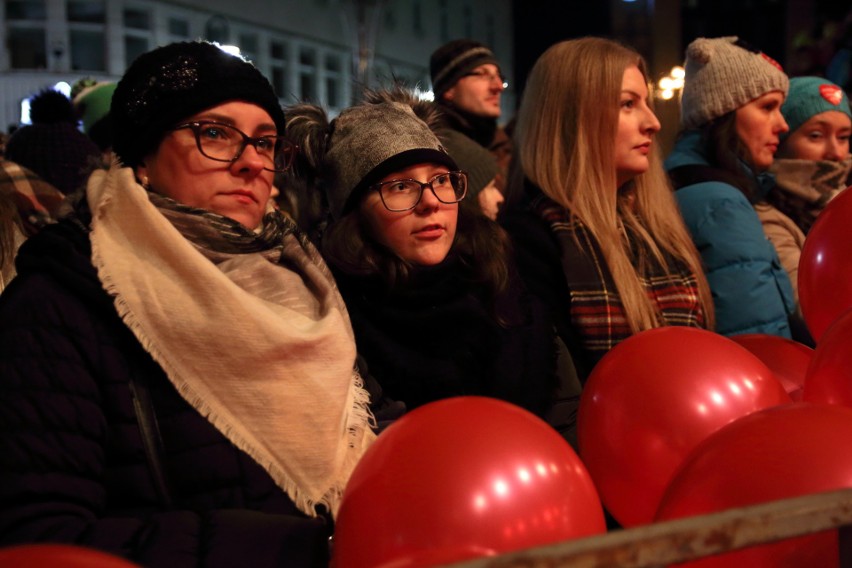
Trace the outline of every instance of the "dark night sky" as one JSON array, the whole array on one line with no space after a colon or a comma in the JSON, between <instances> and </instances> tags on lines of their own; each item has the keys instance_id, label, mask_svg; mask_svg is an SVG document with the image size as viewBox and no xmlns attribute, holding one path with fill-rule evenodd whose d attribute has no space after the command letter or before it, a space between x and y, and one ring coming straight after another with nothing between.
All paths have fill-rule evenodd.
<instances>
[{"instance_id":1,"label":"dark night sky","mask_svg":"<svg viewBox=\"0 0 852 568\"><path fill-rule=\"evenodd\" d=\"M788 24L793 27L792 32L810 32L815 36L821 33L819 26L826 21L841 21L850 10L849 0L796 0L797 10L812 10L813 29L797 29L804 23L787 21L787 11L791 0L691 0L681 2L681 49L697 37L717 37L727 35L737 35L768 54L786 66L785 58L790 47L786 45ZM552 44L561 40L588 35L610 36L610 2L606 0L513 0L513 14L515 22L515 75L512 79L519 95L530 69L540 54Z\"/></svg>"},{"instance_id":2,"label":"dark night sky","mask_svg":"<svg viewBox=\"0 0 852 568\"><path fill-rule=\"evenodd\" d=\"M609 12L607 2L596 0L580 2L561 0L513 0L513 13L515 21L515 72L514 83L520 92L530 69L540 54L553 44L561 40L588 35L607 35L609 31Z\"/></svg>"}]
</instances>

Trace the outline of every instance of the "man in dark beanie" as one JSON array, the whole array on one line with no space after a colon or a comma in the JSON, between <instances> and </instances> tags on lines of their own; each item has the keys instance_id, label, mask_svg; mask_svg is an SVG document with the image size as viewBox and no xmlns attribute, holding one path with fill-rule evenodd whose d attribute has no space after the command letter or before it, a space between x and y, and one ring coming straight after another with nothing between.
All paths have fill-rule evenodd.
<instances>
[{"instance_id":1,"label":"man in dark beanie","mask_svg":"<svg viewBox=\"0 0 852 568\"><path fill-rule=\"evenodd\" d=\"M487 46L469 39L457 39L444 44L432 53L430 60L430 72L436 104L440 109L449 128L466 136L491 152L498 166L497 187L502 190L511 153L510 140L497 124L501 114L501 95L505 88L505 82L495 55Z\"/></svg>"}]
</instances>

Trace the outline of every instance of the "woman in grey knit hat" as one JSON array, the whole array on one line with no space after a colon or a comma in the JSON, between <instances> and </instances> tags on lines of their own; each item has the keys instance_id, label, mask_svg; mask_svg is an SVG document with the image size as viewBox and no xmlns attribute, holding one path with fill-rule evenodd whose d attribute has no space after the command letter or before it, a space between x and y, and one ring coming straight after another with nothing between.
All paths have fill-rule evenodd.
<instances>
[{"instance_id":1,"label":"woman in grey knit hat","mask_svg":"<svg viewBox=\"0 0 852 568\"><path fill-rule=\"evenodd\" d=\"M352 319L359 354L366 362L374 411L380 420L392 403L411 409L442 398L463 395L484 395L504 399L544 416L550 408L555 386L555 348L551 323L541 304L521 290L515 275L506 236L498 225L480 213L475 202L467 203L469 177L447 153L435 133L441 123L433 105L417 100L401 90L368 93L366 101L343 111L333 122L319 106L303 105L287 108L288 130L301 147L303 161L293 173L319 182L315 190L324 190L332 217L321 239L321 251L331 267Z\"/></svg>"},{"instance_id":2,"label":"woman in grey knit hat","mask_svg":"<svg viewBox=\"0 0 852 568\"><path fill-rule=\"evenodd\" d=\"M795 329L805 329L795 323L795 303L791 283L771 243L767 240L754 207L774 184L769 172L782 135L789 129L780 110L788 91L788 77L775 61L735 37L697 38L686 49L686 75L681 101L681 133L673 151L666 160L665 166L677 190L676 197L694 242L701 253L715 306L717 331L725 335L753 333L771 334L788 338L792 336L791 322Z\"/></svg>"}]
</instances>

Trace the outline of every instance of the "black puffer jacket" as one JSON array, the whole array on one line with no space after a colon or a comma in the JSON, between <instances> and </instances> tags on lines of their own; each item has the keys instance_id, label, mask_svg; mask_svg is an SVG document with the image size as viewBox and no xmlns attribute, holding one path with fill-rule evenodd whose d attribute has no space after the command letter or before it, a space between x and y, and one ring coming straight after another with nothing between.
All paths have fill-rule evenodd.
<instances>
[{"instance_id":1,"label":"black puffer jacket","mask_svg":"<svg viewBox=\"0 0 852 568\"><path fill-rule=\"evenodd\" d=\"M89 239L83 227L65 221L47 228L24 244L18 256L18 276L0 296L0 546L37 542L75 543L108 551L147 566L313 566L326 564L330 522L306 517L247 454L237 449L181 398L159 366L147 354L119 318L90 263ZM157 490L146 456L129 383L131 369L147 383L162 439L162 456L171 504Z\"/></svg>"}]
</instances>

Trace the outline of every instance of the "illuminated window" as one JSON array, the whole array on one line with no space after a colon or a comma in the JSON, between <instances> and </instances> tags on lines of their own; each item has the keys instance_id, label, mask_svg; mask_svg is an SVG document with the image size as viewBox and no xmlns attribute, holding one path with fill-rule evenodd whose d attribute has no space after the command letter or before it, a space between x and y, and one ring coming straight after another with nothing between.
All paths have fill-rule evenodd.
<instances>
[{"instance_id":1,"label":"illuminated window","mask_svg":"<svg viewBox=\"0 0 852 568\"><path fill-rule=\"evenodd\" d=\"M317 69L316 60L316 50L312 48L302 46L299 51L299 65L298 72L300 92L301 99L305 101L317 102L317 94L316 73Z\"/></svg>"},{"instance_id":2,"label":"illuminated window","mask_svg":"<svg viewBox=\"0 0 852 568\"><path fill-rule=\"evenodd\" d=\"M69 0L66 5L69 31L71 69L75 71L106 71L106 55L105 34L106 12L105 2L94 0Z\"/></svg>"},{"instance_id":3,"label":"illuminated window","mask_svg":"<svg viewBox=\"0 0 852 568\"><path fill-rule=\"evenodd\" d=\"M152 17L149 10L142 8L129 6L124 8L123 13L125 60L127 67L139 56L152 48Z\"/></svg>"},{"instance_id":4,"label":"illuminated window","mask_svg":"<svg viewBox=\"0 0 852 568\"><path fill-rule=\"evenodd\" d=\"M6 1L6 15L7 25L6 40L9 51L11 68L16 69L39 69L47 67L46 30L45 32L46 10L45 1Z\"/></svg>"},{"instance_id":5,"label":"illuminated window","mask_svg":"<svg viewBox=\"0 0 852 568\"><path fill-rule=\"evenodd\" d=\"M288 56L289 52L287 43L280 40L272 40L269 45L270 80L278 98L286 98L292 95L288 73Z\"/></svg>"},{"instance_id":6,"label":"illuminated window","mask_svg":"<svg viewBox=\"0 0 852 568\"><path fill-rule=\"evenodd\" d=\"M339 108L343 106L343 96L342 89L343 83L341 58L335 54L326 54L325 59L326 104L330 107L335 108Z\"/></svg>"}]
</instances>

